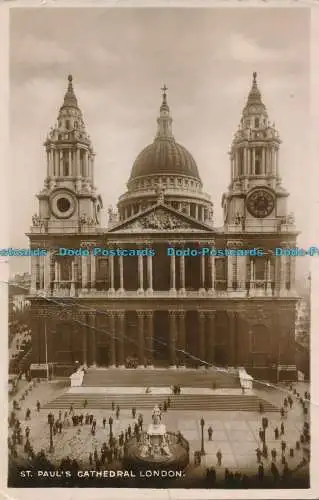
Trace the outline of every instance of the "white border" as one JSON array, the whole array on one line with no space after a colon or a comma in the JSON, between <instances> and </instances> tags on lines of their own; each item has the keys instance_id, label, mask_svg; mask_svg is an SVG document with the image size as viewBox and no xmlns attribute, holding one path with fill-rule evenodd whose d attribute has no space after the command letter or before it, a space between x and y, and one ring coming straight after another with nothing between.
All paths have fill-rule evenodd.
<instances>
[{"instance_id":1,"label":"white border","mask_svg":"<svg viewBox=\"0 0 319 500\"><path fill-rule=\"evenodd\" d=\"M202 7L246 8L257 7L267 8L271 7L280 8L311 8L312 19L311 56L312 67L311 84L312 88L313 148L313 165L303 166L313 178L313 193L309 193L313 201L313 211L311 215L314 225L314 239L319 247L319 226L318 222L319 202L319 173L318 150L319 96L319 11L319 0L199 0L168 0L164 1L152 0L119 0L115 1L103 0L36 0L0 0L0 164L1 173L0 190L0 225L1 247L10 247L8 234L9 216L7 197L11 193L7 190L9 166L8 100L9 94L8 69L9 50L9 9L21 7L41 7L45 8L66 7ZM319 455L318 451L319 437L319 390L317 382L319 378L319 364L315 353L319 353L319 308L314 297L319 297L319 257L312 260L312 338L311 342L312 358L312 388L312 441L311 488L307 490L196 490L120 489L88 488L54 489L20 489L6 488L7 466L0 468L0 494L2 498L30 500L63 498L80 500L85 499L126 499L128 496L133 499L145 499L151 496L153 500L166 498L171 500L202 499L240 499L249 498L268 499L319 498ZM0 433L0 441L5 459L7 455L7 383L7 331L8 327L7 314L7 295L8 265L0 261L0 328L2 343L0 354L0 364L4 391L0 391L0 415L4 431Z\"/></svg>"}]
</instances>

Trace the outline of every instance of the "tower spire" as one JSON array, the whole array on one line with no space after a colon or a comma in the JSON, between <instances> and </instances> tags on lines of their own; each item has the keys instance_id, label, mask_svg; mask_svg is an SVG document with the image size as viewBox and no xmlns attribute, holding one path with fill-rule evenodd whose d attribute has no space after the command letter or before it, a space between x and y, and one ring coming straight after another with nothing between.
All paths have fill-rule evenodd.
<instances>
[{"instance_id":1,"label":"tower spire","mask_svg":"<svg viewBox=\"0 0 319 500\"><path fill-rule=\"evenodd\" d=\"M167 101L167 92L168 88L165 83L161 89L162 93L162 102L160 108L160 115L157 120L158 125L158 129L156 138L164 138L169 139L167 138L173 139L172 128L172 119L170 116L170 110Z\"/></svg>"},{"instance_id":2,"label":"tower spire","mask_svg":"<svg viewBox=\"0 0 319 500\"><path fill-rule=\"evenodd\" d=\"M78 108L77 98L76 98L73 87L73 77L70 73L70 75L68 75L68 85L67 90L64 97L63 107L73 107Z\"/></svg>"}]
</instances>

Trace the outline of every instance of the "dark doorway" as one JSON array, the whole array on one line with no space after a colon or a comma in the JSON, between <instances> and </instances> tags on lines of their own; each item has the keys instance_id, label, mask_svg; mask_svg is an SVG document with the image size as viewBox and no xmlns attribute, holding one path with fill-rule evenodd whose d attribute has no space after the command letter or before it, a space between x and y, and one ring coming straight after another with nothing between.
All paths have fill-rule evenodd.
<instances>
[{"instance_id":1,"label":"dark doorway","mask_svg":"<svg viewBox=\"0 0 319 500\"><path fill-rule=\"evenodd\" d=\"M97 363L98 367L99 366L105 367L109 365L109 357L108 348L105 346L98 346L96 353Z\"/></svg>"},{"instance_id":2,"label":"dark doorway","mask_svg":"<svg viewBox=\"0 0 319 500\"><path fill-rule=\"evenodd\" d=\"M155 311L154 316L154 326L153 347L154 351L153 354L154 364L158 366L169 366L169 326L168 311Z\"/></svg>"}]
</instances>

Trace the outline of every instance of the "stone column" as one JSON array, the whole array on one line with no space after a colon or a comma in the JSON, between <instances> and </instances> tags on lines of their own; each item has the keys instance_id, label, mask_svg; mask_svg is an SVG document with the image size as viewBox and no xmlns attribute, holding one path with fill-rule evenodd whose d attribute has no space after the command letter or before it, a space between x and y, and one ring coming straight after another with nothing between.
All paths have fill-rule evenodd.
<instances>
[{"instance_id":1,"label":"stone column","mask_svg":"<svg viewBox=\"0 0 319 500\"><path fill-rule=\"evenodd\" d=\"M75 291L76 273L76 267L75 260L72 260L71 265L71 281L70 296L75 296Z\"/></svg>"},{"instance_id":2,"label":"stone column","mask_svg":"<svg viewBox=\"0 0 319 500\"><path fill-rule=\"evenodd\" d=\"M227 290L229 291L233 291L233 256L228 256L227 259Z\"/></svg>"},{"instance_id":3,"label":"stone column","mask_svg":"<svg viewBox=\"0 0 319 500\"><path fill-rule=\"evenodd\" d=\"M45 256L39 256L39 286L40 290L43 290L44 288L44 262Z\"/></svg>"},{"instance_id":4,"label":"stone column","mask_svg":"<svg viewBox=\"0 0 319 500\"><path fill-rule=\"evenodd\" d=\"M290 284L290 289L292 292L295 291L295 282L296 264L296 258L295 256L291 256L290 259L290 274L289 278Z\"/></svg>"},{"instance_id":5,"label":"stone column","mask_svg":"<svg viewBox=\"0 0 319 500\"><path fill-rule=\"evenodd\" d=\"M91 280L90 278L91 284L91 289L92 291L95 290L96 282L96 257L92 254L90 255L91 271Z\"/></svg>"},{"instance_id":6,"label":"stone column","mask_svg":"<svg viewBox=\"0 0 319 500\"><path fill-rule=\"evenodd\" d=\"M95 368L96 364L96 333L95 322L96 318L94 313L88 313L88 320L90 328L90 337L91 337L90 341L91 347L92 364Z\"/></svg>"},{"instance_id":7,"label":"stone column","mask_svg":"<svg viewBox=\"0 0 319 500\"><path fill-rule=\"evenodd\" d=\"M252 151L252 175L255 175L256 174L255 161L255 149L253 146Z\"/></svg>"},{"instance_id":8,"label":"stone column","mask_svg":"<svg viewBox=\"0 0 319 500\"><path fill-rule=\"evenodd\" d=\"M113 368L116 366L116 337L115 339L116 331L116 319L115 312L113 311L109 311L108 317L109 327L110 338L109 338L110 360L109 359L110 365L110 367Z\"/></svg>"},{"instance_id":9,"label":"stone column","mask_svg":"<svg viewBox=\"0 0 319 500\"><path fill-rule=\"evenodd\" d=\"M153 292L153 274L152 261L152 257L153 256L149 255L147 257L147 293L150 294Z\"/></svg>"},{"instance_id":10,"label":"stone column","mask_svg":"<svg viewBox=\"0 0 319 500\"><path fill-rule=\"evenodd\" d=\"M243 172L244 176L247 176L248 175L247 162L247 148L245 147L243 151L243 161L244 163L243 168Z\"/></svg>"},{"instance_id":11,"label":"stone column","mask_svg":"<svg viewBox=\"0 0 319 500\"><path fill-rule=\"evenodd\" d=\"M283 255L279 257L280 261L280 293L285 293L286 291L286 256Z\"/></svg>"},{"instance_id":12,"label":"stone column","mask_svg":"<svg viewBox=\"0 0 319 500\"><path fill-rule=\"evenodd\" d=\"M82 332L82 361L83 365L87 366L88 365L87 352L87 326L86 324L82 324L81 330ZM86 322L85 313L80 313L81 323L85 323Z\"/></svg>"},{"instance_id":13,"label":"stone column","mask_svg":"<svg viewBox=\"0 0 319 500\"><path fill-rule=\"evenodd\" d=\"M267 295L271 295L272 291L271 286L271 257L269 254L266 259L266 293Z\"/></svg>"},{"instance_id":14,"label":"stone column","mask_svg":"<svg viewBox=\"0 0 319 500\"><path fill-rule=\"evenodd\" d=\"M276 148L275 153L276 163L275 165L276 177L279 177L279 148Z\"/></svg>"},{"instance_id":15,"label":"stone column","mask_svg":"<svg viewBox=\"0 0 319 500\"><path fill-rule=\"evenodd\" d=\"M144 368L145 363L144 346L144 316L145 312L141 310L142 311L137 311L138 341L138 362L139 368Z\"/></svg>"},{"instance_id":16,"label":"stone column","mask_svg":"<svg viewBox=\"0 0 319 500\"><path fill-rule=\"evenodd\" d=\"M185 289L185 258L183 254L179 259L180 259L180 291L179 289L180 294L185 294L186 290Z\"/></svg>"},{"instance_id":17,"label":"stone column","mask_svg":"<svg viewBox=\"0 0 319 500\"><path fill-rule=\"evenodd\" d=\"M76 177L80 178L81 176L81 166L80 153L80 149L77 149L76 154Z\"/></svg>"},{"instance_id":18,"label":"stone column","mask_svg":"<svg viewBox=\"0 0 319 500\"><path fill-rule=\"evenodd\" d=\"M82 283L82 288L83 290L87 290L88 288L88 256L82 255L81 257Z\"/></svg>"},{"instance_id":19,"label":"stone column","mask_svg":"<svg viewBox=\"0 0 319 500\"><path fill-rule=\"evenodd\" d=\"M60 264L58 260L55 260L54 263L54 290L58 290L59 286L60 276ZM32 257L31 258L32 260ZM36 277L36 274L35 275Z\"/></svg>"},{"instance_id":20,"label":"stone column","mask_svg":"<svg viewBox=\"0 0 319 500\"><path fill-rule=\"evenodd\" d=\"M171 294L175 294L176 292L176 261L175 254L172 254L170 258L170 292Z\"/></svg>"},{"instance_id":21,"label":"stone column","mask_svg":"<svg viewBox=\"0 0 319 500\"><path fill-rule=\"evenodd\" d=\"M247 265L246 256L237 256L237 288L242 291L246 291L246 269Z\"/></svg>"},{"instance_id":22,"label":"stone column","mask_svg":"<svg viewBox=\"0 0 319 500\"><path fill-rule=\"evenodd\" d=\"M251 148L248 148L247 151L247 175L251 175Z\"/></svg>"},{"instance_id":23,"label":"stone column","mask_svg":"<svg viewBox=\"0 0 319 500\"><path fill-rule=\"evenodd\" d=\"M31 293L35 293L36 289L37 268L37 256L31 256Z\"/></svg>"},{"instance_id":24,"label":"stone column","mask_svg":"<svg viewBox=\"0 0 319 500\"><path fill-rule=\"evenodd\" d=\"M122 293L124 292L124 270L123 261L123 257L121 254L119 257L119 269L120 281L120 285L119 292Z\"/></svg>"},{"instance_id":25,"label":"stone column","mask_svg":"<svg viewBox=\"0 0 319 500\"><path fill-rule=\"evenodd\" d=\"M205 312L203 311L199 311L199 357L201 361L201 366L205 366L206 351L205 326Z\"/></svg>"},{"instance_id":26,"label":"stone column","mask_svg":"<svg viewBox=\"0 0 319 500\"><path fill-rule=\"evenodd\" d=\"M72 152L73 151L69 150L69 166L68 175L70 176L74 176L73 167L72 156Z\"/></svg>"},{"instance_id":27,"label":"stone column","mask_svg":"<svg viewBox=\"0 0 319 500\"><path fill-rule=\"evenodd\" d=\"M199 292L201 293L205 293L205 257L206 256L202 255L200 257L200 287Z\"/></svg>"},{"instance_id":28,"label":"stone column","mask_svg":"<svg viewBox=\"0 0 319 500\"><path fill-rule=\"evenodd\" d=\"M110 279L110 283L109 294L114 294L115 290L114 285L114 256L110 256L109 259L109 263Z\"/></svg>"},{"instance_id":29,"label":"stone column","mask_svg":"<svg viewBox=\"0 0 319 500\"><path fill-rule=\"evenodd\" d=\"M250 293L254 291L256 287L255 280L255 264L254 259L251 259L250 262Z\"/></svg>"},{"instance_id":30,"label":"stone column","mask_svg":"<svg viewBox=\"0 0 319 500\"><path fill-rule=\"evenodd\" d=\"M125 320L125 312L124 310L122 311L118 311L118 321L119 325L118 332L118 367L120 368L124 368L125 364L124 342Z\"/></svg>"},{"instance_id":31,"label":"stone column","mask_svg":"<svg viewBox=\"0 0 319 500\"><path fill-rule=\"evenodd\" d=\"M145 312L146 320L146 352L147 366L152 368L153 364L153 337L154 333L153 318L153 311L147 311Z\"/></svg>"},{"instance_id":32,"label":"stone column","mask_svg":"<svg viewBox=\"0 0 319 500\"><path fill-rule=\"evenodd\" d=\"M144 292L143 273L143 257L142 255L138 255L138 281L139 285L138 292L139 294L143 294Z\"/></svg>"},{"instance_id":33,"label":"stone column","mask_svg":"<svg viewBox=\"0 0 319 500\"><path fill-rule=\"evenodd\" d=\"M177 330L177 312L174 310L169 310L169 359L171 369L176 367L176 352Z\"/></svg>"},{"instance_id":34,"label":"stone column","mask_svg":"<svg viewBox=\"0 0 319 500\"><path fill-rule=\"evenodd\" d=\"M44 290L45 292L49 292L50 291L51 273L51 254L50 250L47 250L47 254L44 257Z\"/></svg>"},{"instance_id":35,"label":"stone column","mask_svg":"<svg viewBox=\"0 0 319 500\"><path fill-rule=\"evenodd\" d=\"M198 219L198 205L196 202L195 207L195 219L199 220Z\"/></svg>"},{"instance_id":36,"label":"stone column","mask_svg":"<svg viewBox=\"0 0 319 500\"><path fill-rule=\"evenodd\" d=\"M266 175L266 168L265 153L265 149L263 146L262 151L262 158L261 171L262 175Z\"/></svg>"},{"instance_id":37,"label":"stone column","mask_svg":"<svg viewBox=\"0 0 319 500\"><path fill-rule=\"evenodd\" d=\"M215 360L215 311L209 311L208 316L208 329L207 327L208 333L208 353L207 351L208 359L209 363L214 364Z\"/></svg>"},{"instance_id":38,"label":"stone column","mask_svg":"<svg viewBox=\"0 0 319 500\"><path fill-rule=\"evenodd\" d=\"M209 291L210 293L214 293L215 291L215 256L211 255L210 257L209 255L209 260L210 278L210 287Z\"/></svg>"},{"instance_id":39,"label":"stone column","mask_svg":"<svg viewBox=\"0 0 319 500\"><path fill-rule=\"evenodd\" d=\"M236 366L236 317L236 313L230 311L229 316L229 326L230 332L229 338L230 342L229 349L229 363L227 363L231 366Z\"/></svg>"},{"instance_id":40,"label":"stone column","mask_svg":"<svg viewBox=\"0 0 319 500\"><path fill-rule=\"evenodd\" d=\"M185 321L186 311L179 311L178 314L178 350L179 348L178 354L179 364L181 367L185 367L186 356L184 352L181 351L186 351L186 338Z\"/></svg>"}]
</instances>

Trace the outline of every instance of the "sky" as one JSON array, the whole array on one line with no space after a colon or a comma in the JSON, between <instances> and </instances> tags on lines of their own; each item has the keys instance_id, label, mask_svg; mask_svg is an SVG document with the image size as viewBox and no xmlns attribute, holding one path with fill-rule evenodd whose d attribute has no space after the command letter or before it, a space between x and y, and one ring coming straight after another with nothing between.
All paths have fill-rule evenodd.
<instances>
[{"instance_id":1,"label":"sky","mask_svg":"<svg viewBox=\"0 0 319 500\"><path fill-rule=\"evenodd\" d=\"M270 121L274 121L283 142L280 153L280 171L284 186L290 193L289 210L295 213L297 225L302 232L299 238L299 246L311 245L311 222L309 216L309 195L312 182L309 157L310 109L309 13L307 9L233 8L188 9L180 8L126 9L94 8L10 9L10 142L11 152L10 179L11 247L29 247L25 233L29 230L32 215L38 211L36 193L41 190L46 173L46 158L43 143L50 128L54 125L66 90L68 73L73 75L75 92L96 153L95 166L95 184L102 196L105 208L116 204L119 196L124 192L131 168L138 153L154 139L161 98L160 88L166 83L175 139L190 151L195 159L206 191L213 199L216 226L222 225L221 198L230 181L229 149L251 86L253 71L258 72L258 84L268 110ZM12 272L28 271L27 258L13 258L10 263ZM298 260L298 272L303 274L306 263Z\"/></svg>"}]
</instances>

